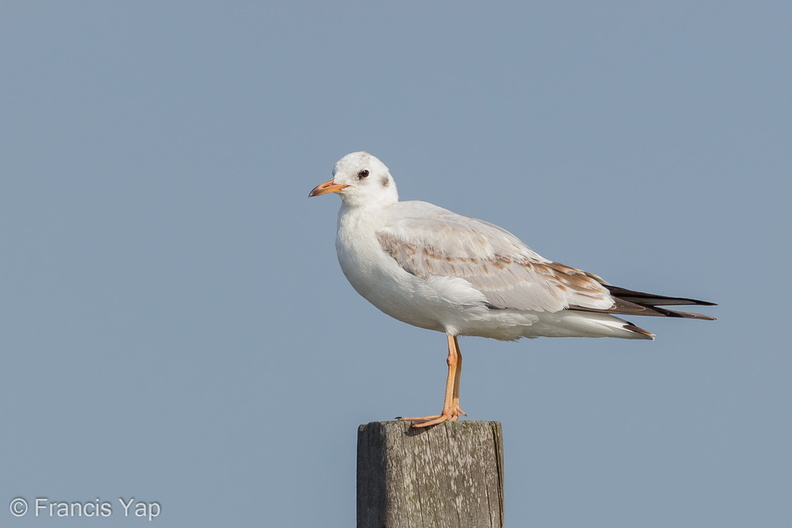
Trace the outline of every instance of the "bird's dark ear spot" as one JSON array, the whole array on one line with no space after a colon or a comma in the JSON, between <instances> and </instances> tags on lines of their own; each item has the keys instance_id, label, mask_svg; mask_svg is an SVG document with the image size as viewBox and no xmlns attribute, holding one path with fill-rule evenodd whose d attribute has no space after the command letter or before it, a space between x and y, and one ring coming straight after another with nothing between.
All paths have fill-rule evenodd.
<instances>
[{"instance_id":1,"label":"bird's dark ear spot","mask_svg":"<svg viewBox=\"0 0 792 528\"><path fill-rule=\"evenodd\" d=\"M385 177L384 177L381 182L383 187L386 188L389 186L389 178Z\"/></svg>"}]
</instances>

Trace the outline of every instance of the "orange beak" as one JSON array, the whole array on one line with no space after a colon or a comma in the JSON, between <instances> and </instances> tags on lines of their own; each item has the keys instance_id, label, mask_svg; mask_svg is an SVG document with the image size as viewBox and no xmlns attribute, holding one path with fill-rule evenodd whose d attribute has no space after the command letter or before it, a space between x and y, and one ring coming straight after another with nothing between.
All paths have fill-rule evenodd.
<instances>
[{"instance_id":1,"label":"orange beak","mask_svg":"<svg viewBox=\"0 0 792 528\"><path fill-rule=\"evenodd\" d=\"M331 180L316 186L309 194L309 197L313 197L328 193L333 193L338 192L349 186L348 185L336 184L333 183L333 180Z\"/></svg>"}]
</instances>

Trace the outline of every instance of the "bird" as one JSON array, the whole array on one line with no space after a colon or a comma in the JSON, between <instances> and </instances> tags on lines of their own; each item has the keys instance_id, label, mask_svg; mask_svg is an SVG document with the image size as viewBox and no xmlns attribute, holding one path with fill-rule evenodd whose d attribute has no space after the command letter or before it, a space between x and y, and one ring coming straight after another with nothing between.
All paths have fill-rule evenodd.
<instances>
[{"instance_id":1,"label":"bird","mask_svg":"<svg viewBox=\"0 0 792 528\"><path fill-rule=\"evenodd\" d=\"M313 188L308 197L334 193L341 197L335 246L342 271L357 292L385 314L410 325L445 333L447 340L447 373L443 407L440 414L397 418L410 422L414 428L428 427L467 416L459 404L462 357L458 341L459 336L476 336L512 341L522 338L549 337L604 337L653 340L655 335L617 316L653 316L713 320L711 316L669 309L664 306L689 305L713 306L713 302L639 292L612 285L597 275L544 258L507 230L488 222L457 214L441 207L422 201L400 201L395 182L387 166L368 152L354 152L343 157L333 166L332 179Z\"/></svg>"}]
</instances>

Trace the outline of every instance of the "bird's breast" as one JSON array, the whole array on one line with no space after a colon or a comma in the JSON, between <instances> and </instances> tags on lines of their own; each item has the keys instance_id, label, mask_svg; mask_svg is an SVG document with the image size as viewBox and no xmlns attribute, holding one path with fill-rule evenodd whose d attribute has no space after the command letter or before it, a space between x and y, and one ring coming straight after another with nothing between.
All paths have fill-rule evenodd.
<instances>
[{"instance_id":1,"label":"bird's breast","mask_svg":"<svg viewBox=\"0 0 792 528\"><path fill-rule=\"evenodd\" d=\"M426 281L407 272L382 249L376 236L376 227L353 216L349 218L340 217L336 245L339 263L345 276L358 293L386 314L409 324L439 331L445 331L445 326L436 311L440 301L435 293L427 286Z\"/></svg>"}]
</instances>

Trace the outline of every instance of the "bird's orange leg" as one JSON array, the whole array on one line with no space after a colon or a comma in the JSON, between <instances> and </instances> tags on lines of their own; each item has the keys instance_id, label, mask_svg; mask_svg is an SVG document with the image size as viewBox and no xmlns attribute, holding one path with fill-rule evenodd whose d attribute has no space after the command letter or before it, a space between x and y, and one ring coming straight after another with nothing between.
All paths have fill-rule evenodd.
<instances>
[{"instance_id":1,"label":"bird's orange leg","mask_svg":"<svg viewBox=\"0 0 792 528\"><path fill-rule=\"evenodd\" d=\"M448 343L450 349L453 344L457 357L457 362L455 370L454 385L452 396L452 406L456 413L455 417L452 419L456 420L459 414L467 416L465 412L459 407L460 393L460 387L462 364L462 356L456 336L449 336Z\"/></svg>"},{"instance_id":2,"label":"bird's orange leg","mask_svg":"<svg viewBox=\"0 0 792 528\"><path fill-rule=\"evenodd\" d=\"M462 359L461 353L456 336L447 335L448 347L448 355L447 360L448 370L443 409L441 414L437 415L418 417L400 417L399 419L411 422L412 427L426 427L438 424L447 421L452 421L457 420L460 414L467 416L466 413L459 408L459 399Z\"/></svg>"}]
</instances>

